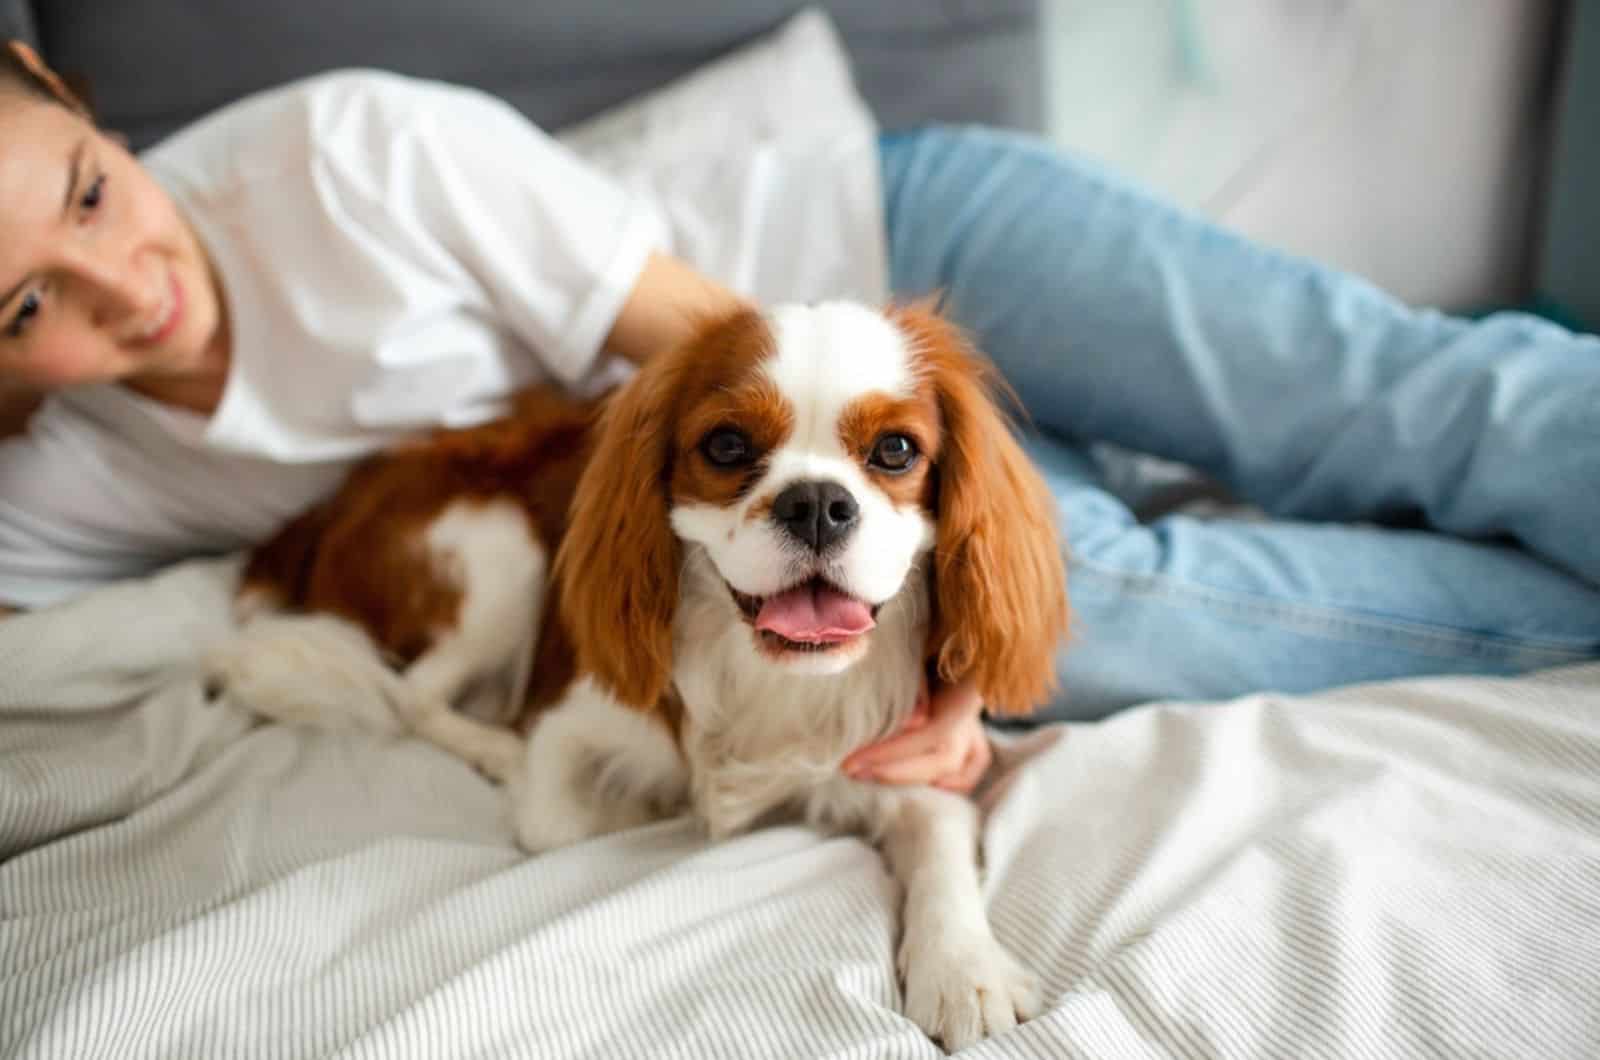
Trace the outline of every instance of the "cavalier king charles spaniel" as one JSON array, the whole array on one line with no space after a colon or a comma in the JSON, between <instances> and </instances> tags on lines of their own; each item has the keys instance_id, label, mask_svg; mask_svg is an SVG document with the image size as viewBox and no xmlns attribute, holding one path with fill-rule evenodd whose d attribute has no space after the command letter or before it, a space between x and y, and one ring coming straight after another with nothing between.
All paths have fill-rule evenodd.
<instances>
[{"instance_id":1,"label":"cavalier king charles spaniel","mask_svg":"<svg viewBox=\"0 0 1600 1060\"><path fill-rule=\"evenodd\" d=\"M367 710L366 724L410 729L506 783L519 842L533 852L689 811L716 837L785 818L869 838L904 889L899 966L907 1015L953 1050L1037 1012L1037 984L991 933L979 885L979 811L967 797L935 788L855 782L838 769L847 753L898 728L929 681L972 681L991 713L1024 714L1047 697L1068 616L1063 563L1051 499L992 397L993 371L953 326L925 304L876 309L840 302L738 312L707 323L693 340L650 361L622 388L591 402L539 386L520 395L510 416L482 427L441 431L361 464L335 496L290 524L252 556L240 586L241 633L210 660L213 689L269 717L326 723Z\"/></svg>"}]
</instances>

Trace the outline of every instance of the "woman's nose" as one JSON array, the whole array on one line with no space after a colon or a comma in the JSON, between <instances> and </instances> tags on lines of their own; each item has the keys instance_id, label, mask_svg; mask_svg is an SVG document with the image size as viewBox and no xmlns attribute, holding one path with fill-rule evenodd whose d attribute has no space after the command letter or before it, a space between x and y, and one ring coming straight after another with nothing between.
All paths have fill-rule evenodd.
<instances>
[{"instance_id":1,"label":"woman's nose","mask_svg":"<svg viewBox=\"0 0 1600 1060\"><path fill-rule=\"evenodd\" d=\"M103 254L86 253L75 256L71 262L72 270L90 296L94 322L98 325L110 325L127 318L152 311L159 305L163 293L159 280L159 270L151 267L137 258Z\"/></svg>"}]
</instances>

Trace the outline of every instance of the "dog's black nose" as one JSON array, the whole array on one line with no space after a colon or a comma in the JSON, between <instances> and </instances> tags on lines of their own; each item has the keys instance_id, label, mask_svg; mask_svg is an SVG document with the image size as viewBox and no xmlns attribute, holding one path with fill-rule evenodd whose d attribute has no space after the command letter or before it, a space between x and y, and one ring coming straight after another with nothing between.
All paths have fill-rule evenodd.
<instances>
[{"instance_id":1,"label":"dog's black nose","mask_svg":"<svg viewBox=\"0 0 1600 1060\"><path fill-rule=\"evenodd\" d=\"M773 520L790 535L816 552L821 552L847 536L859 520L859 506L849 491L834 481L802 481L790 485L781 492L773 503Z\"/></svg>"}]
</instances>

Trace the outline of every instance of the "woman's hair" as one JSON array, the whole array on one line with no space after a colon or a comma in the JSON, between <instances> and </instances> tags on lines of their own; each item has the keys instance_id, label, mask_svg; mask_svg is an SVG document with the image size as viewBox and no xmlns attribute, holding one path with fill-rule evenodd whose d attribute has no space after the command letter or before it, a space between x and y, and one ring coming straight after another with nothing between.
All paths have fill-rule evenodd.
<instances>
[{"instance_id":1,"label":"woman's hair","mask_svg":"<svg viewBox=\"0 0 1600 1060\"><path fill-rule=\"evenodd\" d=\"M59 104L85 117L90 117L90 111L80 93L74 92L56 73L46 66L33 49L22 41L10 40L0 50L0 91L14 91L36 99Z\"/></svg>"}]
</instances>

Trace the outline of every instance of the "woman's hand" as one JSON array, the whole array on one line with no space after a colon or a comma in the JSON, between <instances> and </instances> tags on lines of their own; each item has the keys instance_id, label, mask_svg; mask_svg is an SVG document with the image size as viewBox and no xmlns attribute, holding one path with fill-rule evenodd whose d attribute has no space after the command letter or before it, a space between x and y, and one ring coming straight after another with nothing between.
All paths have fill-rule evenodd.
<instances>
[{"instance_id":1,"label":"woman's hand","mask_svg":"<svg viewBox=\"0 0 1600 1060\"><path fill-rule=\"evenodd\" d=\"M972 792L992 761L992 749L981 720L983 704L975 688L967 681L935 689L930 697L925 687L912 714L895 733L855 751L842 762L841 770L854 779L893 784L924 784L964 794Z\"/></svg>"}]
</instances>

